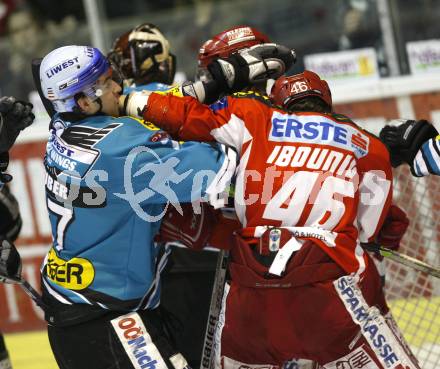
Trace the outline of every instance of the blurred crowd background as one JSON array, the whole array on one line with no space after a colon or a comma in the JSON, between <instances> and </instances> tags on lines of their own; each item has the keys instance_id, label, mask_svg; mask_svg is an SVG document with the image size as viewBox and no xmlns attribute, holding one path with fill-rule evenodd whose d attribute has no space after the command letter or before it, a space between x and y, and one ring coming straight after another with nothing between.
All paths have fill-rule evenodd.
<instances>
[{"instance_id":1,"label":"blurred crowd background","mask_svg":"<svg viewBox=\"0 0 440 369\"><path fill-rule=\"evenodd\" d=\"M91 44L108 52L115 37L139 23L148 22L156 24L170 41L172 52L177 56L179 79L194 78L197 53L202 43L216 33L235 25L245 24L257 27L275 41L296 49L299 59L292 73L299 72L304 66L304 57L311 54L367 48L374 48L379 78L411 73L408 57L408 42L440 39L440 1L436 0L218 0L85 0L81 1L63 0L0 0L0 95L14 95L25 100L33 89L30 60L42 56L55 47L68 44ZM440 64L440 48L434 48L423 57L432 58L431 63Z\"/></svg>"}]
</instances>

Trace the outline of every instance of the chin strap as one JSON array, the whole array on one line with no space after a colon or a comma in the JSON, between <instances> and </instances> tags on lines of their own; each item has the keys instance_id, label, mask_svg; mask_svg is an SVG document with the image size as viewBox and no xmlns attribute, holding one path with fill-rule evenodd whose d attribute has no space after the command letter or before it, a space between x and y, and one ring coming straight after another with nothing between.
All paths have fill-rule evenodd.
<instances>
[{"instance_id":1,"label":"chin strap","mask_svg":"<svg viewBox=\"0 0 440 369\"><path fill-rule=\"evenodd\" d=\"M93 115L101 114L102 112L102 107L103 109L102 102L102 101L100 97L98 97L95 101L99 104L99 108L97 112Z\"/></svg>"}]
</instances>

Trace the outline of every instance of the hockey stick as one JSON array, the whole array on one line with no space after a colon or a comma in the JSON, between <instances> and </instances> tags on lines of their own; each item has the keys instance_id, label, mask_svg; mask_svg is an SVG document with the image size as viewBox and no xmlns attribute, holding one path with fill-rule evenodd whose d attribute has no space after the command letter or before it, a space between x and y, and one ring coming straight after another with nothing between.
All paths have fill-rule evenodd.
<instances>
[{"instance_id":1,"label":"hockey stick","mask_svg":"<svg viewBox=\"0 0 440 369\"><path fill-rule=\"evenodd\" d=\"M398 263L402 264L438 278L440 278L440 267L435 267L415 258L398 252L384 247L373 243L367 243L362 245L366 250L378 253L384 257L388 258Z\"/></svg>"},{"instance_id":2,"label":"hockey stick","mask_svg":"<svg viewBox=\"0 0 440 369\"><path fill-rule=\"evenodd\" d=\"M209 312L203 347L201 361L200 369L213 369L214 337L219 316L222 306L222 302L226 277L229 252L225 250L220 250L218 257L215 276L211 298Z\"/></svg>"},{"instance_id":3,"label":"hockey stick","mask_svg":"<svg viewBox=\"0 0 440 369\"><path fill-rule=\"evenodd\" d=\"M0 277L3 281L1 282L5 283L9 283L18 284L29 297L44 311L45 311L46 306L43 301L41 296L25 279L21 276L18 278L13 278L2 275L0 275Z\"/></svg>"}]
</instances>

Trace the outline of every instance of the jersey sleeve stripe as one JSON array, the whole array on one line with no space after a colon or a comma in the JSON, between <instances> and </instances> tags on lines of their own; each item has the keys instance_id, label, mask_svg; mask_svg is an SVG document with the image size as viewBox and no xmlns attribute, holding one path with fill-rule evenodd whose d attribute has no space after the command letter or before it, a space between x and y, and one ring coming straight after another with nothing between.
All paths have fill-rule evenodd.
<instances>
[{"instance_id":1,"label":"jersey sleeve stripe","mask_svg":"<svg viewBox=\"0 0 440 369\"><path fill-rule=\"evenodd\" d=\"M423 152L421 148L417 154L414 160L414 166L416 169L415 171L417 176L424 176L429 174L429 171L426 165L422 152Z\"/></svg>"},{"instance_id":2,"label":"jersey sleeve stripe","mask_svg":"<svg viewBox=\"0 0 440 369\"><path fill-rule=\"evenodd\" d=\"M430 163L430 167L431 165L433 172L431 173L440 173L440 154L439 149L435 141L436 140L430 140L429 143L429 152L427 157L431 159Z\"/></svg>"},{"instance_id":3,"label":"jersey sleeve stripe","mask_svg":"<svg viewBox=\"0 0 440 369\"><path fill-rule=\"evenodd\" d=\"M439 161L440 163L440 158L437 154L432 144L432 140L430 140L422 146L421 152L421 156L423 160L427 170L426 174L431 173L440 173L440 169L438 165Z\"/></svg>"},{"instance_id":4,"label":"jersey sleeve stripe","mask_svg":"<svg viewBox=\"0 0 440 369\"><path fill-rule=\"evenodd\" d=\"M228 122L225 124L218 128L214 128L210 133L218 142L228 145L236 149L238 153L241 153L242 145L247 141L252 138L245 125L244 121L236 116L237 115L232 114Z\"/></svg>"}]
</instances>

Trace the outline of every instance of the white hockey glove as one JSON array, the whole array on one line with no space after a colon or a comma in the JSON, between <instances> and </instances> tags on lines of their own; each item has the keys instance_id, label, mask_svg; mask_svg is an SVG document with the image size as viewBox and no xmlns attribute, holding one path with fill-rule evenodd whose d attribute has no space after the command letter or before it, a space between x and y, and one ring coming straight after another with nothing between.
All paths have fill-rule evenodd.
<instances>
[{"instance_id":1,"label":"white hockey glove","mask_svg":"<svg viewBox=\"0 0 440 369\"><path fill-rule=\"evenodd\" d=\"M33 122L35 117L32 111L33 106L30 103L18 100L13 97L2 97L0 100L0 152L4 152L10 149L14 143L20 131L26 128Z\"/></svg>"},{"instance_id":2,"label":"white hockey glove","mask_svg":"<svg viewBox=\"0 0 440 369\"><path fill-rule=\"evenodd\" d=\"M188 81L177 87L176 87L182 96L190 96L194 97L202 103L206 103L209 99L209 102L213 102L219 98L219 94L217 91L217 84L211 81L207 83L199 81L195 82ZM154 91L146 91L133 92L128 95L122 95L119 99L119 106L121 115L128 115L140 118L142 119L142 112L146 104L147 104L149 95Z\"/></svg>"},{"instance_id":3,"label":"white hockey glove","mask_svg":"<svg viewBox=\"0 0 440 369\"><path fill-rule=\"evenodd\" d=\"M276 79L286 72L296 61L296 55L294 51L284 46L271 43L267 43L254 46L243 50L226 58L221 58L214 61L208 65L208 69L213 78L217 83L222 91L229 93L238 91L250 85L266 81L268 79Z\"/></svg>"},{"instance_id":4,"label":"white hockey glove","mask_svg":"<svg viewBox=\"0 0 440 369\"><path fill-rule=\"evenodd\" d=\"M121 115L128 115L139 118L139 119L143 119L142 111L147 104L149 95L154 91L143 90L139 92L133 92L127 95L121 95L119 98L119 109Z\"/></svg>"},{"instance_id":5,"label":"white hockey glove","mask_svg":"<svg viewBox=\"0 0 440 369\"><path fill-rule=\"evenodd\" d=\"M6 283L10 283L19 282L21 278L21 271L22 267L20 255L14 245L6 239L2 239L0 242L0 282Z\"/></svg>"}]
</instances>

